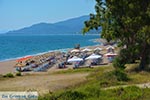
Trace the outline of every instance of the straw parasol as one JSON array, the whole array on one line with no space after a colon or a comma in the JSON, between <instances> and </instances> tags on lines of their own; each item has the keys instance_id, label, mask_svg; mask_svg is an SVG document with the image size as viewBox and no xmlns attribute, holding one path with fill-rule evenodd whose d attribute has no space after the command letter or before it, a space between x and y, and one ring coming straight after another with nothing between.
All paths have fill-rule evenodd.
<instances>
[{"instance_id":1,"label":"straw parasol","mask_svg":"<svg viewBox=\"0 0 150 100\"><path fill-rule=\"evenodd\" d=\"M109 50L107 49L114 49L114 47L112 46L109 46L105 49Z\"/></svg>"},{"instance_id":2,"label":"straw parasol","mask_svg":"<svg viewBox=\"0 0 150 100\"><path fill-rule=\"evenodd\" d=\"M23 67L25 66L21 63L17 63L14 67Z\"/></svg>"},{"instance_id":3,"label":"straw parasol","mask_svg":"<svg viewBox=\"0 0 150 100\"><path fill-rule=\"evenodd\" d=\"M25 56L27 57L20 58L15 61L19 62L25 61L32 58L32 56Z\"/></svg>"},{"instance_id":4,"label":"straw parasol","mask_svg":"<svg viewBox=\"0 0 150 100\"><path fill-rule=\"evenodd\" d=\"M103 49L98 47L94 49L96 51L97 50L101 51Z\"/></svg>"},{"instance_id":5,"label":"straw parasol","mask_svg":"<svg viewBox=\"0 0 150 100\"><path fill-rule=\"evenodd\" d=\"M70 51L72 52L71 53L75 52L76 53L81 51L78 49L74 49Z\"/></svg>"}]
</instances>

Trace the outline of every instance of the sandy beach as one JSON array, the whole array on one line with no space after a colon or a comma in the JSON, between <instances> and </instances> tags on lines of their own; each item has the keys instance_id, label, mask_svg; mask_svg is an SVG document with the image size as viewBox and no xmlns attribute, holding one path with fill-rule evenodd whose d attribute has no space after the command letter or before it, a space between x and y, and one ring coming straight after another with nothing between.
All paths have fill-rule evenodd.
<instances>
[{"instance_id":1,"label":"sandy beach","mask_svg":"<svg viewBox=\"0 0 150 100\"><path fill-rule=\"evenodd\" d=\"M69 69L73 70L74 64L69 65L65 65L68 67L64 68L58 68L58 64L63 61L65 61L65 58L67 57L63 57L61 56L65 53L61 53L57 51L53 52L47 53L41 55L35 56L31 59L39 60L37 59L41 57L44 58L48 56L52 56L55 55L57 60L57 62L51 67L45 71L36 72L32 71L26 72L22 72L22 77L15 76L15 78L8 78L1 80L0 85L1 86L0 89L2 91L24 91L33 90L38 91L39 94L44 94L49 92L50 91L54 92L60 89L64 89L68 87L69 86L74 86L77 84L79 84L86 81L86 79L89 74L89 72L82 73L78 73L62 74L64 73L57 74L57 73L69 70ZM2 74L4 75L8 73L12 73L14 74L17 72L15 66L17 62L17 60L12 60L8 61L0 62L0 74ZM109 46L105 46L97 45L96 46L92 46L84 47L80 48L80 50L87 48L94 50L94 49L98 47L103 49L100 51L103 55L107 53L107 52L106 48ZM108 66L107 64L105 65L100 65L92 66L93 68L89 68L87 69L92 69L100 66L104 67L104 68ZM103 63L107 63L108 61L106 57L103 57ZM85 68L85 65L82 65L81 67L81 71L84 66ZM92 52L89 54L93 54L93 51ZM67 53L70 52L69 50ZM80 71L80 68L79 69Z\"/></svg>"},{"instance_id":2,"label":"sandy beach","mask_svg":"<svg viewBox=\"0 0 150 100\"><path fill-rule=\"evenodd\" d=\"M0 74L14 73L15 72L15 68L14 67L16 64L17 63L16 60L9 60L11 61L6 61L0 62ZM103 54L107 53L106 48L107 46L98 45L96 46L90 46L79 48L82 50L85 48L94 49L98 47L102 48L104 49L100 52ZM60 59L62 55L60 54L62 53L55 51L57 52L52 52L40 55L33 57L35 58L39 58L37 57L41 56L44 57L42 56L56 55L56 57ZM56 64L49 69L48 68L48 72L56 71L58 68L56 68L58 64L58 61ZM107 60L108 59L104 58L104 62L107 62Z\"/></svg>"},{"instance_id":3,"label":"sandy beach","mask_svg":"<svg viewBox=\"0 0 150 100\"><path fill-rule=\"evenodd\" d=\"M0 62L0 74L4 74L8 73L12 72L11 73L15 71L14 67L16 63L16 61L15 60L12 60L8 61Z\"/></svg>"}]
</instances>

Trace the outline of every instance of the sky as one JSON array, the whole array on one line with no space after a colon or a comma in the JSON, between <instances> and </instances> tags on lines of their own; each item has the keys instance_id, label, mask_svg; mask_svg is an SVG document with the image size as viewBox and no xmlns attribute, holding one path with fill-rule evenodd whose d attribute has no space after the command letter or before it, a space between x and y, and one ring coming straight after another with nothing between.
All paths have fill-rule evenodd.
<instances>
[{"instance_id":1,"label":"sky","mask_svg":"<svg viewBox=\"0 0 150 100\"><path fill-rule=\"evenodd\" d=\"M94 10L95 0L0 0L0 31L9 30L13 30L18 29L35 24L42 22L51 23L53 23L76 17L82 16L85 15L89 15L90 13L94 13Z\"/></svg>"}]
</instances>

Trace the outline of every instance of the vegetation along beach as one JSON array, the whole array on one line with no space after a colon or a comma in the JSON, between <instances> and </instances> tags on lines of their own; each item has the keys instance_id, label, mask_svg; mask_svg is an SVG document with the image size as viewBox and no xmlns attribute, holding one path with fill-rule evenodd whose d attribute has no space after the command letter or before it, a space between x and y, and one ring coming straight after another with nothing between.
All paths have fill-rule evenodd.
<instances>
[{"instance_id":1,"label":"vegetation along beach","mask_svg":"<svg viewBox=\"0 0 150 100\"><path fill-rule=\"evenodd\" d=\"M63 0L60 1L48 0L41 1L39 0L35 2L34 0L28 1L24 0L20 1L17 0L9 1L0 0L0 11L5 12L5 13L1 15L0 22L1 20L0 29L0 100L56 100L150 100L150 44L150 1L136 0L80 0L69 1Z\"/></svg>"}]
</instances>

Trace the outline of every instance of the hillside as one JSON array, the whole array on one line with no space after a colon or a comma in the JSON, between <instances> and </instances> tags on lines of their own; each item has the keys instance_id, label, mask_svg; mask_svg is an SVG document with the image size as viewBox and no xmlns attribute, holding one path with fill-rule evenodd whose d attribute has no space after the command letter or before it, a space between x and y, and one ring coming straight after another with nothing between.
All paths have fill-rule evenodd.
<instances>
[{"instance_id":1,"label":"hillside","mask_svg":"<svg viewBox=\"0 0 150 100\"><path fill-rule=\"evenodd\" d=\"M52 23L41 23L35 24L31 26L27 27L17 30L15 30L7 32L7 34L70 34L81 33L81 31L84 25L84 21L88 20L89 18L89 16L82 16L80 17L74 18L67 20L51 24Z\"/></svg>"}]
</instances>

